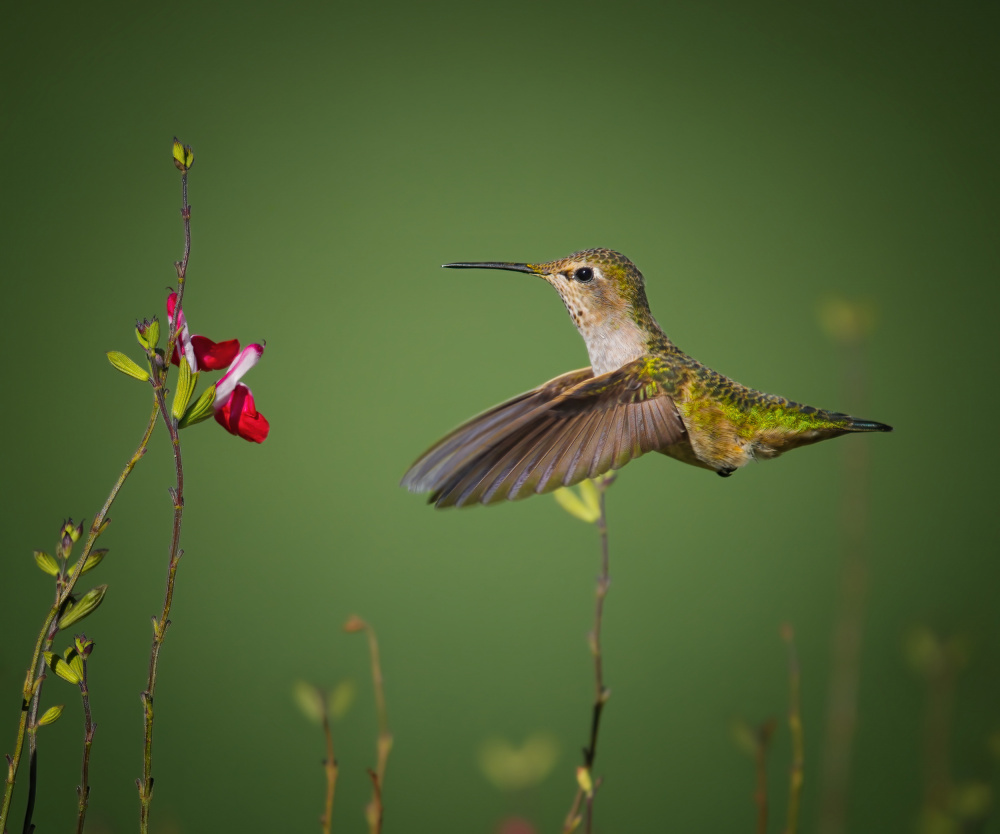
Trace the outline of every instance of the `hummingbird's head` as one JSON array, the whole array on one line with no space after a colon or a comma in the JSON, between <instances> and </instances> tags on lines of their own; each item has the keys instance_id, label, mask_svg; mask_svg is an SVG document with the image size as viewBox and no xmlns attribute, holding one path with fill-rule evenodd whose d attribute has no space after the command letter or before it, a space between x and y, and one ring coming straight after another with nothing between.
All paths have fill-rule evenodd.
<instances>
[{"instance_id":1,"label":"hummingbird's head","mask_svg":"<svg viewBox=\"0 0 1000 834\"><path fill-rule=\"evenodd\" d=\"M452 268L489 268L524 272L540 276L557 290L577 328L586 341L595 373L616 368L644 353L651 329L659 330L649 311L642 274L627 257L611 249L598 248L580 251L561 259L545 263L465 262L443 265Z\"/></svg>"}]
</instances>

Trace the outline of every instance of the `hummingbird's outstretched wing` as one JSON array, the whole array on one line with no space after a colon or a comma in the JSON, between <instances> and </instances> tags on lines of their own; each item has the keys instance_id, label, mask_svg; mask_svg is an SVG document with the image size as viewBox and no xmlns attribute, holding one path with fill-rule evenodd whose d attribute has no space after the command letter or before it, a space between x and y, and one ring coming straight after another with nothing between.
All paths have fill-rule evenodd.
<instances>
[{"instance_id":1,"label":"hummingbird's outstretched wing","mask_svg":"<svg viewBox=\"0 0 1000 834\"><path fill-rule=\"evenodd\" d=\"M430 500L439 508L477 503L489 504L552 491L617 468L646 452L662 449L680 439L685 429L667 389L651 373L647 359L639 359L611 372L593 378L590 368L566 374L488 411L461 426L425 453L404 476L402 485L416 492L432 492Z\"/></svg>"}]
</instances>

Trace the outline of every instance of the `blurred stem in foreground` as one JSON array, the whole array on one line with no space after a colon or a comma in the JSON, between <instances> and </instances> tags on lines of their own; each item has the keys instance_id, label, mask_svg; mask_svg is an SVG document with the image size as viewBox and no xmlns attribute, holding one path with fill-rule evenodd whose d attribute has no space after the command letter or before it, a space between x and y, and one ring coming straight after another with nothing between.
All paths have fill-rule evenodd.
<instances>
[{"instance_id":1,"label":"blurred stem in foreground","mask_svg":"<svg viewBox=\"0 0 1000 834\"><path fill-rule=\"evenodd\" d=\"M614 472L594 480L581 482L579 497L569 489L558 489L554 494L558 502L568 512L586 522L595 524L601 540L601 573L597 580L595 600L595 621L589 640L595 668L595 698L593 708L589 744L583 750L584 764L577 769L578 789L565 821L563 829L564 834L574 831L585 821L585 831L589 834L593 829L593 803L595 794L601 783L601 779L594 780L593 773L601 715L611 692L604 686L601 635L604 602L610 585L608 536L606 516L605 493L617 477ZM586 802L585 816L581 814L581 805Z\"/></svg>"},{"instance_id":2,"label":"blurred stem in foreground","mask_svg":"<svg viewBox=\"0 0 1000 834\"><path fill-rule=\"evenodd\" d=\"M755 784L753 799L757 812L757 821L756 830L757 834L767 834L767 827L769 812L767 777L767 757L777 724L774 718L770 718L753 727L745 720L736 720L733 725L733 739L737 746L750 756L754 760Z\"/></svg>"},{"instance_id":3,"label":"blurred stem in foreground","mask_svg":"<svg viewBox=\"0 0 1000 834\"><path fill-rule=\"evenodd\" d=\"M388 756L393 744L393 738L388 726L384 687L377 639L373 628L358 616L351 616L344 626L344 630L349 633L367 632L368 639L378 726L377 749L377 764L374 770L368 770L373 786L372 800L366 808L366 817L369 827L370 834L379 834L382 828L383 818L383 802L382 797Z\"/></svg>"},{"instance_id":4,"label":"blurred stem in foreground","mask_svg":"<svg viewBox=\"0 0 1000 834\"><path fill-rule=\"evenodd\" d=\"M787 624L782 627L782 636L788 647L789 685L789 697L788 720L792 744L792 761L789 771L789 791L787 820L785 830L786 834L797 834L799 820L803 779L804 755L803 726L801 711L801 675L799 661L794 640L794 632L791 625Z\"/></svg>"},{"instance_id":5,"label":"blurred stem in foreground","mask_svg":"<svg viewBox=\"0 0 1000 834\"><path fill-rule=\"evenodd\" d=\"M861 442L843 444L844 466L841 506L841 565L832 643L832 657L819 796L820 800L819 834L844 834L853 744L857 721L857 707L865 608L868 584L868 444ZM866 412L867 368L867 341L874 324L873 310L865 303L831 298L820 309L822 327L839 348L845 402L852 414Z\"/></svg>"},{"instance_id":6,"label":"blurred stem in foreground","mask_svg":"<svg viewBox=\"0 0 1000 834\"><path fill-rule=\"evenodd\" d=\"M331 834L332 816L336 782L338 774L338 767L334 752L333 741L326 699L322 699L322 724L326 746L326 757L324 761L324 769L327 783L322 824L323 834Z\"/></svg>"},{"instance_id":7,"label":"blurred stem in foreground","mask_svg":"<svg viewBox=\"0 0 1000 834\"><path fill-rule=\"evenodd\" d=\"M326 757L322 762L326 781L326 791L324 803L324 812L320 818L323 834L330 834L332 827L332 812L339 767L335 754L331 722L344 716L353 703L355 696L355 687L353 681L342 681L329 691L304 680L296 680L293 686L293 697L303 715L312 722L321 725L324 737Z\"/></svg>"}]
</instances>

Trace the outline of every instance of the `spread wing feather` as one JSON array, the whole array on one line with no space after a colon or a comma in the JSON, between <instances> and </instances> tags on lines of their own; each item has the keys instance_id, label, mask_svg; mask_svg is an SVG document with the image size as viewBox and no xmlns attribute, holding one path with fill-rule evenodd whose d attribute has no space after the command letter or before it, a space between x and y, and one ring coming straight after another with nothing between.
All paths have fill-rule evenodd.
<instances>
[{"instance_id":1,"label":"spread wing feather","mask_svg":"<svg viewBox=\"0 0 1000 834\"><path fill-rule=\"evenodd\" d=\"M495 407L453 431L421 457L406 474L401 483L412 491L428 491L437 507L460 506L476 503L490 504L555 490L620 467L646 452L662 449L681 438L684 428L670 395L647 373L641 359L595 378L589 368L563 375L536 389Z\"/></svg>"}]
</instances>

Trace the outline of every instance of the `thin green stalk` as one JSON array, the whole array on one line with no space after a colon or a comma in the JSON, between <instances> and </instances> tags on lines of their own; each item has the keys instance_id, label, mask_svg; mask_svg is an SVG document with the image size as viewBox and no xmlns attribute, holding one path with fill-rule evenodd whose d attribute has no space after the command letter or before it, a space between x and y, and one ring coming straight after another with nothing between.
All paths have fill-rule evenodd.
<instances>
[{"instance_id":1,"label":"thin green stalk","mask_svg":"<svg viewBox=\"0 0 1000 834\"><path fill-rule=\"evenodd\" d=\"M376 710L379 730L377 740L377 764L374 772L369 771L373 784L373 796L369 816L371 834L379 834L382 828L384 812L382 798L388 756L392 746L393 738L388 725L383 679L377 640L373 627L368 626L367 631L372 668L373 686L376 704Z\"/></svg>"},{"instance_id":2,"label":"thin green stalk","mask_svg":"<svg viewBox=\"0 0 1000 834\"><path fill-rule=\"evenodd\" d=\"M120 474L104 505L93 521L83 553L47 615L37 638L32 658L26 674L18 732L13 755L8 755L8 768L3 803L0 809L0 831L5 831L15 782L23 748L29 714L30 704L38 688L41 675L40 659L46 639L58 616L73 590L86 562L89 557L107 519L107 514L124 483L135 466L145 453L156 421L158 406L154 404L145 432L137 449Z\"/></svg>"},{"instance_id":3,"label":"thin green stalk","mask_svg":"<svg viewBox=\"0 0 1000 834\"><path fill-rule=\"evenodd\" d=\"M155 388L155 394L161 415L170 435L176 471L176 485L171 491L174 507L174 513L164 601L160 617L153 619L153 634L146 687L142 694L144 729L143 770L142 779L136 780L140 798L140 832L148 834L149 812L153 788L152 765L152 750L154 715L153 707L159 655L170 622L169 615L172 604L177 567L183 552L179 547L182 523L184 502L183 496L184 478L178 427L166 404L161 377Z\"/></svg>"},{"instance_id":4,"label":"thin green stalk","mask_svg":"<svg viewBox=\"0 0 1000 834\"><path fill-rule=\"evenodd\" d=\"M187 184L187 173L183 172L181 176L182 196L181 216L184 224L184 248L182 259L174 263L178 282L176 302L173 315L170 317L168 339L165 357L169 364L175 346L178 333L178 321L182 309L181 305L184 293L187 268L191 249L191 232L190 228L191 208L188 203Z\"/></svg>"},{"instance_id":5,"label":"thin green stalk","mask_svg":"<svg viewBox=\"0 0 1000 834\"><path fill-rule=\"evenodd\" d=\"M37 724L39 704L45 677L43 673L45 664L44 658L40 658L27 723L27 733L29 753L29 780L28 793L22 830L24 834L30 834L35 829L32 820L37 794L37 736L38 728ZM55 637L58 631L57 620L53 620L51 624L42 647L42 653L50 651ZM57 583L56 601L59 599L58 581Z\"/></svg>"},{"instance_id":6,"label":"thin green stalk","mask_svg":"<svg viewBox=\"0 0 1000 834\"><path fill-rule=\"evenodd\" d=\"M184 485L183 466L177 421L173 418L166 403L164 384L178 334L178 325L191 246L190 216L191 212L187 192L187 172L182 170L181 180L182 192L181 214L184 225L184 251L181 261L175 262L178 281L177 296L173 315L170 320L169 334L163 367L157 369L151 380L158 409L169 434L175 463L176 485L171 491L174 512L164 601L160 617L153 620L153 633L146 687L141 695L144 726L143 775L136 782L140 798L140 834L148 834L150 806L153 788L152 765L152 748L154 717L154 700L159 654L170 622L169 615L172 603L177 567L183 552L179 549L184 505L183 491Z\"/></svg>"},{"instance_id":7,"label":"thin green stalk","mask_svg":"<svg viewBox=\"0 0 1000 834\"><path fill-rule=\"evenodd\" d=\"M776 725L774 719L769 719L761 724L756 731L754 752L756 780L754 797L757 808L757 834L766 834L769 808L768 801L766 760L774 730Z\"/></svg>"},{"instance_id":8,"label":"thin green stalk","mask_svg":"<svg viewBox=\"0 0 1000 834\"><path fill-rule=\"evenodd\" d=\"M841 500L841 560L831 647L831 672L829 677L826 722L820 772L818 833L823 834L844 834L848 829L847 811L854 743L856 731L862 654L869 580L869 532L868 445L864 443L845 443L842 448L845 466ZM864 413L867 388L867 339L872 326L871 312L861 303L843 300L831 303L830 309L837 313L827 324L827 330L839 347L845 401L853 413Z\"/></svg>"},{"instance_id":9,"label":"thin green stalk","mask_svg":"<svg viewBox=\"0 0 1000 834\"><path fill-rule=\"evenodd\" d=\"M87 658L84 654L82 658L82 676L80 687L84 716L84 749L81 770L81 783L78 789L78 813L76 834L83 834L86 815L89 805L89 794L90 790L89 777L89 763L93 739L96 728L92 718L87 677Z\"/></svg>"},{"instance_id":10,"label":"thin green stalk","mask_svg":"<svg viewBox=\"0 0 1000 834\"><path fill-rule=\"evenodd\" d=\"M563 832L573 832L580 824L580 807L586 801L585 830L588 834L593 831L593 801L602 780L593 781L592 772L596 754L601 714L610 694L604 683L601 635L604 602L610 585L608 532L606 513L606 491L617 477L613 474L595 482L599 497L599 515L595 523L601 540L601 573L597 579L594 628L590 636L591 650L594 658L595 678L595 698L592 713L590 736L588 745L583 751L584 763L578 772L579 787L564 824Z\"/></svg>"},{"instance_id":11,"label":"thin green stalk","mask_svg":"<svg viewBox=\"0 0 1000 834\"><path fill-rule=\"evenodd\" d=\"M789 775L790 780L787 819L785 834L796 834L798 827L803 779L804 755L803 729L801 713L801 675L798 657L794 641L794 634L791 626L784 626L783 636L787 643L789 655L789 708L788 719L792 743L792 762Z\"/></svg>"},{"instance_id":12,"label":"thin green stalk","mask_svg":"<svg viewBox=\"0 0 1000 834\"><path fill-rule=\"evenodd\" d=\"M322 824L323 834L331 834L332 820L332 810L334 801L335 789L338 773L338 766L334 751L332 734L330 726L328 700L324 693L320 701L322 705L322 722L326 745L326 758L324 762L324 769L327 782L327 786Z\"/></svg>"},{"instance_id":13,"label":"thin green stalk","mask_svg":"<svg viewBox=\"0 0 1000 834\"><path fill-rule=\"evenodd\" d=\"M344 630L350 633L366 631L368 639L377 717L379 730L377 740L377 764L375 769L367 770L373 785L372 799L366 808L366 813L370 834L379 834L382 828L384 808L382 798L387 760L394 741L388 725L384 686L377 640L374 630L370 625L359 617L353 615L344 626Z\"/></svg>"}]
</instances>

